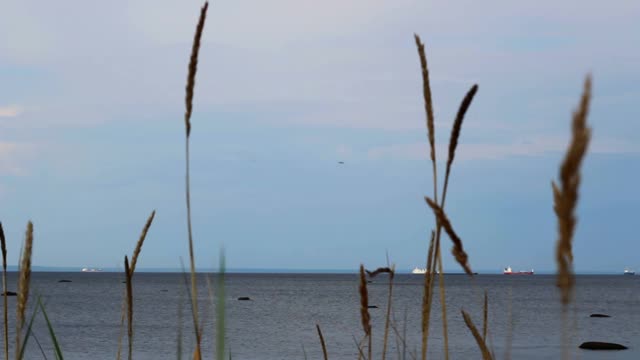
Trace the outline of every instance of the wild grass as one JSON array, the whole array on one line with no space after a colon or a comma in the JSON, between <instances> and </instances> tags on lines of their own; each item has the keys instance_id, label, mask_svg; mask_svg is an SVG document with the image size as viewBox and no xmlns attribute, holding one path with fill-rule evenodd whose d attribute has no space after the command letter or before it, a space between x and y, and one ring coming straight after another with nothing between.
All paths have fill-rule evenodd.
<instances>
[{"instance_id":1,"label":"wild grass","mask_svg":"<svg viewBox=\"0 0 640 360\"><path fill-rule=\"evenodd\" d=\"M440 241L443 230L452 241L452 256L468 276L473 276L468 254L444 209L452 167L465 116L478 90L477 83L471 87L460 104L451 131L442 190L439 194L435 136L435 117L425 47L419 36L415 35L422 76L427 135L433 180L433 195L424 197L427 204L433 212L436 226L431 232L427 255L421 309L421 359L427 358L434 283L437 274L442 315L443 347L444 358L449 359L447 308ZM556 260L558 267L557 284L561 294L561 303L566 306L571 300L574 283L572 271L573 261L572 242L577 220L575 213L579 192L581 165L588 149L591 133L586 123L591 96L591 78L587 76L581 99L572 121L572 137L560 169L559 184L552 182L554 209L558 222L558 237L556 247ZM202 358L202 336L203 324L198 313L198 297L191 213L190 169L190 138L192 127L191 120L199 53L209 2L205 2L200 11L189 60L185 90L185 192L190 271L185 280L190 305L195 341L192 358L198 360ZM413 353L407 350L405 313L404 329L401 335L393 313L393 291L395 269L392 265L368 272L362 263L359 269L360 320L364 335L359 343L354 336L359 358L373 359L371 315L369 311L369 292L367 286L367 276L372 277L385 273L389 278L381 359L387 358L389 335L393 333L396 339L397 358L405 359L408 351L410 358L418 358L417 350ZM16 359L22 359L28 339L32 336L33 322L38 312L42 312L53 344L55 359L63 359L62 351L45 307L40 298L29 320L24 339L20 339L24 329L30 282L33 241L33 224L28 222L23 249L21 253L16 311ZM133 277L144 242L155 216L155 209L147 219L131 257L124 256L126 287L124 291L121 320L121 330L116 358L120 359L124 329L124 319L127 318L128 359L133 359L134 317ZM215 358L221 360L225 357L225 255L221 252L218 276L216 284L217 294L215 321ZM462 317L485 360L495 358L487 345L489 329L488 293L484 290L482 331L480 332L466 311L461 310ZM3 262L3 292L7 293L7 252L4 231L0 222L0 237ZM8 320L7 297L4 295L4 347L5 359L9 359ZM177 359L182 357L182 302L178 308ZM316 325L324 359L329 360L327 345L319 324ZM510 357L511 334L508 333L506 358ZM214 295L211 289L209 295L213 302Z\"/></svg>"},{"instance_id":2,"label":"wild grass","mask_svg":"<svg viewBox=\"0 0 640 360\"><path fill-rule=\"evenodd\" d=\"M324 360L328 360L328 355L326 346L323 334L319 325L320 324L316 324L316 327L317 331L320 341Z\"/></svg>"},{"instance_id":3,"label":"wild grass","mask_svg":"<svg viewBox=\"0 0 640 360\"><path fill-rule=\"evenodd\" d=\"M364 267L361 263L360 268L360 283L359 287L360 301L360 307L361 321L363 329L365 336L368 341L368 355L367 359L371 359L372 345L372 338L371 334L372 328L371 323L371 319L369 311L368 295L367 282Z\"/></svg>"},{"instance_id":4,"label":"wild grass","mask_svg":"<svg viewBox=\"0 0 640 360\"><path fill-rule=\"evenodd\" d=\"M561 292L562 304L567 305L571 298L574 282L572 271L573 258L572 243L576 222L575 210L579 195L579 187L581 179L580 169L590 141L591 131L586 123L591 95L591 79L588 75L585 80L583 93L578 108L573 114L572 125L572 137L564 159L561 165L559 177L560 185L552 181L554 208L558 222L558 238L556 248L556 262L558 266L557 284Z\"/></svg>"},{"instance_id":5,"label":"wild grass","mask_svg":"<svg viewBox=\"0 0 640 360\"><path fill-rule=\"evenodd\" d=\"M29 293L31 270L31 262L33 242L33 225L31 221L29 221L26 229L24 246L22 255L21 256L17 297L16 314L16 359L18 359L18 355L20 352L20 348L21 342L20 337L25 321L25 315Z\"/></svg>"},{"instance_id":6,"label":"wild grass","mask_svg":"<svg viewBox=\"0 0 640 360\"><path fill-rule=\"evenodd\" d=\"M192 315L194 328L194 332L196 339L196 348L194 352L194 359L199 360L201 357L200 345L201 347L201 335L198 316L197 288L194 251L193 246L192 224L191 217L190 173L190 157L189 153L191 128L191 118L192 112L199 51L208 8L208 2L206 2L201 9L199 20L196 27L188 69L185 99L185 113L184 117L185 127L185 190L187 217L189 252L191 280L191 287Z\"/></svg>"},{"instance_id":7,"label":"wild grass","mask_svg":"<svg viewBox=\"0 0 640 360\"><path fill-rule=\"evenodd\" d=\"M127 325L130 353L132 346L132 324L133 300L132 296L130 297L132 290L128 287L132 286L132 280L138 258L141 252L143 245L156 213L154 209L146 221L133 252L131 264L128 264L128 260L125 256L125 278L126 286L123 293L123 298L121 310L120 329L116 359L121 359L122 341L124 334L124 322L125 318L129 318L128 327Z\"/></svg>"},{"instance_id":8,"label":"wild grass","mask_svg":"<svg viewBox=\"0 0 640 360\"><path fill-rule=\"evenodd\" d=\"M463 310L461 310L465 323L471 332L477 343L482 353L483 360L494 360L483 338L477 329L468 313Z\"/></svg>"},{"instance_id":9,"label":"wild grass","mask_svg":"<svg viewBox=\"0 0 640 360\"><path fill-rule=\"evenodd\" d=\"M4 350L5 360L9 360L9 351L8 328L8 315L7 292L7 255L6 240L3 228L0 221L0 246L2 253L2 257L3 273L2 277L3 287L3 298L4 332Z\"/></svg>"}]
</instances>

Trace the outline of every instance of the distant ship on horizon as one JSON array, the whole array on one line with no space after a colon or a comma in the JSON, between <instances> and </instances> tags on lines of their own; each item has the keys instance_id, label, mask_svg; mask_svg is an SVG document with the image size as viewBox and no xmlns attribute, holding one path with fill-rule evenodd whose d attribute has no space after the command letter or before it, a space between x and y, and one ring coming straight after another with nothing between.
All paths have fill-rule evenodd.
<instances>
[{"instance_id":1,"label":"distant ship on horizon","mask_svg":"<svg viewBox=\"0 0 640 360\"><path fill-rule=\"evenodd\" d=\"M534 274L534 270L532 269L529 271L512 271L512 268L509 266L503 270L503 274L506 275L532 275Z\"/></svg>"},{"instance_id":2,"label":"distant ship on horizon","mask_svg":"<svg viewBox=\"0 0 640 360\"><path fill-rule=\"evenodd\" d=\"M635 271L628 268L625 268L623 274L626 275L635 275Z\"/></svg>"},{"instance_id":3,"label":"distant ship on horizon","mask_svg":"<svg viewBox=\"0 0 640 360\"><path fill-rule=\"evenodd\" d=\"M411 274L425 274L427 273L427 269L425 268L414 267L414 268L411 272ZM439 274L439 271L437 270L436 269L435 274Z\"/></svg>"},{"instance_id":4,"label":"distant ship on horizon","mask_svg":"<svg viewBox=\"0 0 640 360\"><path fill-rule=\"evenodd\" d=\"M81 272L102 272L103 270L99 268L90 268L84 267L86 268L82 268Z\"/></svg>"}]
</instances>

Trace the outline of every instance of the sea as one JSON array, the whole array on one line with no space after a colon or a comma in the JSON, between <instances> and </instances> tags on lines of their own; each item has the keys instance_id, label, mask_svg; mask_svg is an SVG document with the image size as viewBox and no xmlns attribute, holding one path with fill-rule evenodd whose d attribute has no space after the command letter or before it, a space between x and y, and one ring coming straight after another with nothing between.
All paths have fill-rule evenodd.
<instances>
[{"instance_id":1,"label":"sea","mask_svg":"<svg viewBox=\"0 0 640 360\"><path fill-rule=\"evenodd\" d=\"M463 319L461 310L467 311L481 334L483 327L483 308L485 292L488 300L487 342L496 359L609 359L640 359L640 276L606 275L577 275L574 302L566 310L561 306L554 275L513 276L480 274L472 277L452 274L444 275L449 359L482 359L479 347ZM357 274L276 274L226 273L223 281L216 275L198 274L198 316L202 324L203 358L215 359L217 328L224 327L225 359L323 359L317 325L322 331L329 359L357 359L360 349L367 355L367 347L358 345L363 337ZM116 359L122 332L121 359L127 359L129 346L126 327L121 326L125 285L122 273L97 272L93 273L33 272L25 328L33 318L32 333L26 345L25 359L56 359L52 338L42 311L34 312L40 299L65 359ZM133 276L133 332L132 353L134 359L193 359L194 339L193 313L185 275L178 273L139 273ZM423 294L423 275L397 274L393 280L387 359L420 359L421 343L421 305ZM372 358L381 359L390 281L385 273L371 279L367 285L372 329ZM442 309L436 284L428 341L428 359L443 359L445 346L442 325ZM620 343L630 349L620 351L595 351L578 349L579 344L587 341L602 341ZM10 352L14 352L16 297L8 297ZM8 290L16 291L17 273L8 273ZM607 314L609 318L591 318L592 313ZM219 314L224 314L224 324L218 324ZM250 297L248 301L239 301L238 297Z\"/></svg>"}]
</instances>

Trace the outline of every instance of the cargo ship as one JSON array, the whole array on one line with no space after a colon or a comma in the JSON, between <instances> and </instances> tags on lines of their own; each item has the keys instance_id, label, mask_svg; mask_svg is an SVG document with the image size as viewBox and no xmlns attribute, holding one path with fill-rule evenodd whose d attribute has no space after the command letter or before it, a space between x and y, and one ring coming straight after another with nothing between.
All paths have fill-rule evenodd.
<instances>
[{"instance_id":1,"label":"cargo ship","mask_svg":"<svg viewBox=\"0 0 640 360\"><path fill-rule=\"evenodd\" d=\"M503 274L506 275L532 275L534 274L534 270L532 269L529 271L512 271L511 267L509 266L503 270Z\"/></svg>"}]
</instances>

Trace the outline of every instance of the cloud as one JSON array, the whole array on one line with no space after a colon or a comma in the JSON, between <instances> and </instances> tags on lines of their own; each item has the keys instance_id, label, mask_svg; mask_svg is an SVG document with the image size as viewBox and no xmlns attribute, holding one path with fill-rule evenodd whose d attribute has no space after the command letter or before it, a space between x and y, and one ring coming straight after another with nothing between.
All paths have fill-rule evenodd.
<instances>
[{"instance_id":1,"label":"cloud","mask_svg":"<svg viewBox=\"0 0 640 360\"><path fill-rule=\"evenodd\" d=\"M537 137L530 140L523 140L505 144L489 143L459 144L456 153L456 160L462 161L475 160L497 160L515 156L539 156L550 153L557 153L565 151L568 139L554 136L547 137ZM428 148L426 143L392 145L369 149L367 153L368 158L375 160L382 159L421 160L427 160ZM640 145L633 143L610 138L599 140L595 139L590 146L589 152L603 154L640 154ZM439 146L436 150L439 160L446 160L448 149L444 146Z\"/></svg>"},{"instance_id":2,"label":"cloud","mask_svg":"<svg viewBox=\"0 0 640 360\"><path fill-rule=\"evenodd\" d=\"M14 105L9 105L11 106L0 106L0 118L5 117L15 117L21 114L23 110L23 109L19 107Z\"/></svg>"}]
</instances>

